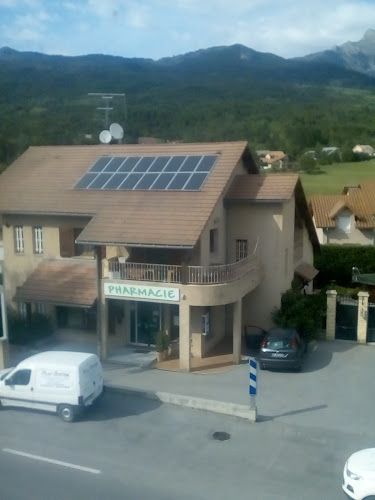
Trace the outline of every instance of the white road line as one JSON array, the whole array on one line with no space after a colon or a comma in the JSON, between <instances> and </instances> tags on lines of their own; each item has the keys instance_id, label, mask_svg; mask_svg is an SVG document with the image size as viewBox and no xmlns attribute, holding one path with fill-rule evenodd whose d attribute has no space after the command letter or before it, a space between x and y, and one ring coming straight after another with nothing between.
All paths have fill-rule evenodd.
<instances>
[{"instance_id":1,"label":"white road line","mask_svg":"<svg viewBox=\"0 0 375 500\"><path fill-rule=\"evenodd\" d=\"M65 467L76 469L81 471L90 473L95 474L99 474L102 472L99 470L85 467L61 461L35 455L24 452L6 448L3 448L2 451L4 452L13 454L25 457L58 465Z\"/></svg>"}]
</instances>

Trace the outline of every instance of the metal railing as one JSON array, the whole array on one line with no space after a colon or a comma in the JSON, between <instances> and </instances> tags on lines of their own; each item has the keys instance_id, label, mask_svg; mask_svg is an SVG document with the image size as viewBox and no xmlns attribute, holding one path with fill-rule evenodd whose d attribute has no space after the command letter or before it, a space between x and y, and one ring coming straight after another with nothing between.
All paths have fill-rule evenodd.
<instances>
[{"instance_id":1,"label":"metal railing","mask_svg":"<svg viewBox=\"0 0 375 500\"><path fill-rule=\"evenodd\" d=\"M118 279L144 281L195 284L195 285L210 284L219 284L232 282L238 280L250 272L259 268L259 239L255 246L253 253L241 260L230 264L203 266L188 266L138 263L128 262L122 263L114 261L109 261L109 277L112 279Z\"/></svg>"}]
</instances>

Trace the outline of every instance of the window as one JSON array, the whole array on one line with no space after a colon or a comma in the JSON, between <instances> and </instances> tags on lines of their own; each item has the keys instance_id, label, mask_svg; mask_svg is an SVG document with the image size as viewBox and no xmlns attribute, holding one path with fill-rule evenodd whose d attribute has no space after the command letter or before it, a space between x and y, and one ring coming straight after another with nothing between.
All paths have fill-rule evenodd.
<instances>
[{"instance_id":1,"label":"window","mask_svg":"<svg viewBox=\"0 0 375 500\"><path fill-rule=\"evenodd\" d=\"M15 250L16 253L23 253L24 251L24 235L23 226L15 226L14 230Z\"/></svg>"},{"instance_id":2,"label":"window","mask_svg":"<svg viewBox=\"0 0 375 500\"><path fill-rule=\"evenodd\" d=\"M42 227L38 226L34 228L34 253L37 254L43 254L43 236Z\"/></svg>"},{"instance_id":3,"label":"window","mask_svg":"<svg viewBox=\"0 0 375 500\"><path fill-rule=\"evenodd\" d=\"M29 369L22 369L24 370L19 370L14 373L8 380L9 380L11 385L22 385L24 386L29 384L31 375L31 370Z\"/></svg>"},{"instance_id":4,"label":"window","mask_svg":"<svg viewBox=\"0 0 375 500\"><path fill-rule=\"evenodd\" d=\"M21 301L20 303L19 301L19 313L24 319L29 320L31 315L31 305L30 303Z\"/></svg>"},{"instance_id":5,"label":"window","mask_svg":"<svg viewBox=\"0 0 375 500\"><path fill-rule=\"evenodd\" d=\"M45 304L43 303L36 303L36 312L39 314L45 315Z\"/></svg>"},{"instance_id":6,"label":"window","mask_svg":"<svg viewBox=\"0 0 375 500\"><path fill-rule=\"evenodd\" d=\"M239 261L247 257L248 253L248 241L244 239L237 239L236 242L236 261Z\"/></svg>"},{"instance_id":7,"label":"window","mask_svg":"<svg viewBox=\"0 0 375 500\"><path fill-rule=\"evenodd\" d=\"M350 215L346 215L348 216L339 216L337 220L338 222L338 227L347 234L351 233L350 232L351 224L351 219Z\"/></svg>"},{"instance_id":8,"label":"window","mask_svg":"<svg viewBox=\"0 0 375 500\"><path fill-rule=\"evenodd\" d=\"M218 249L218 229L215 228L210 230L210 253L216 253Z\"/></svg>"}]
</instances>

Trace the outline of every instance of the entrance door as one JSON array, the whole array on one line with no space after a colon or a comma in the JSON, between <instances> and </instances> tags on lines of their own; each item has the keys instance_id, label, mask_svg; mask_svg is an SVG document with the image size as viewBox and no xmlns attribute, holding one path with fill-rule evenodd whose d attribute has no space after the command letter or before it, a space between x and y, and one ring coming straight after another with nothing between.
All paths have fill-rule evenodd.
<instances>
[{"instance_id":1,"label":"entrance door","mask_svg":"<svg viewBox=\"0 0 375 500\"><path fill-rule=\"evenodd\" d=\"M133 302L131 309L132 318L131 323L131 342L137 344L151 345L155 343L155 335L161 328L161 304L145 302Z\"/></svg>"}]
</instances>

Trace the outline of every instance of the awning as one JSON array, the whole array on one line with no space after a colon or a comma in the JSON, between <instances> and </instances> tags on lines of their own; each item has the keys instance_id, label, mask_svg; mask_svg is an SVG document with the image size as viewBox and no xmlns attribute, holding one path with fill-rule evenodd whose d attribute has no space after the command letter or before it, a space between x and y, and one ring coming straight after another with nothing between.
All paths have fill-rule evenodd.
<instances>
[{"instance_id":1,"label":"awning","mask_svg":"<svg viewBox=\"0 0 375 500\"><path fill-rule=\"evenodd\" d=\"M314 279L319 272L313 265L305 262L301 262L301 263L297 265L294 272L300 276L307 281L310 281Z\"/></svg>"},{"instance_id":2,"label":"awning","mask_svg":"<svg viewBox=\"0 0 375 500\"><path fill-rule=\"evenodd\" d=\"M17 288L15 299L19 301L42 303L47 303L58 305L85 307L91 307L94 303L97 296L96 273L96 262L84 262L74 263L56 260L57 261L44 261L31 273L23 284Z\"/></svg>"}]
</instances>

